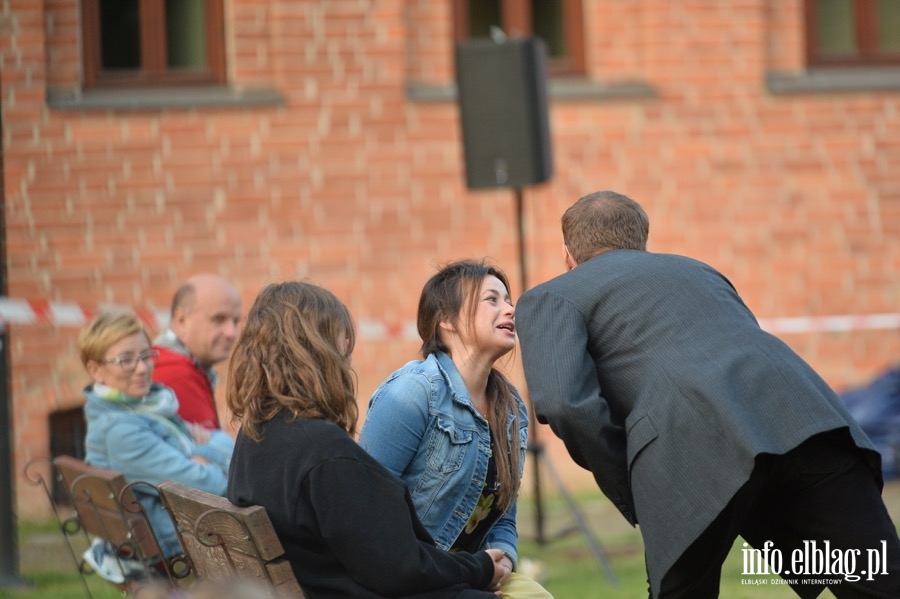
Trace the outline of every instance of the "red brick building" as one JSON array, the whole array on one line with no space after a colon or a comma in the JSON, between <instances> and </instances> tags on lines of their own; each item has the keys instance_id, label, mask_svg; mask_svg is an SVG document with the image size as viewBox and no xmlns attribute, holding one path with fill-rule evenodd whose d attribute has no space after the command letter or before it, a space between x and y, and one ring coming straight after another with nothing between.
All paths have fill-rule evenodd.
<instances>
[{"instance_id":1,"label":"red brick building","mask_svg":"<svg viewBox=\"0 0 900 599\"><path fill-rule=\"evenodd\" d=\"M333 290L347 303L361 327L355 360L362 409L378 381L415 354L417 343L410 330L421 285L438 264L455 258L488 256L507 270L520 294L514 196L511 190L467 191L454 80L454 42L500 24L509 35L536 33L548 39L551 54L550 111L554 176L523 192L528 285L561 272L559 216L581 194L611 188L639 200L652 216L651 250L688 254L714 265L729 277L756 313L838 388L864 381L900 356L896 313L900 311L900 16L888 1L877 15L866 11L877 3L788 0L290 0L181 0L177 2L77 0L8 0L0 6L3 189L8 298L66 303L89 309L115 303L164 314L177 284L193 272L214 271L233 279L248 306L262 284L306 277ZM45 513L45 499L20 476L27 461L53 452L50 416L80 407L86 377L73 348L78 328L48 317L31 324L8 324L18 513L23 517ZM887 314L881 321L831 321L821 316Z\"/></svg>"}]
</instances>

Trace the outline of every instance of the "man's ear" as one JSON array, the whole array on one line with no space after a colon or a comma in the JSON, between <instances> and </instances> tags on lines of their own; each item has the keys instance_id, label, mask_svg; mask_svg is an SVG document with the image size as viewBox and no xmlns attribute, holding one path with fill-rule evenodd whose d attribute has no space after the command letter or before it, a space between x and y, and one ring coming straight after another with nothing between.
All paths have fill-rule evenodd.
<instances>
[{"instance_id":1,"label":"man's ear","mask_svg":"<svg viewBox=\"0 0 900 599\"><path fill-rule=\"evenodd\" d=\"M572 258L571 254L567 246L563 244L564 261L568 270L570 271L576 267L577 265L576 261Z\"/></svg>"},{"instance_id":2,"label":"man's ear","mask_svg":"<svg viewBox=\"0 0 900 599\"><path fill-rule=\"evenodd\" d=\"M182 332L188 315L186 310L182 307L174 309L169 325L169 328L178 335Z\"/></svg>"}]
</instances>

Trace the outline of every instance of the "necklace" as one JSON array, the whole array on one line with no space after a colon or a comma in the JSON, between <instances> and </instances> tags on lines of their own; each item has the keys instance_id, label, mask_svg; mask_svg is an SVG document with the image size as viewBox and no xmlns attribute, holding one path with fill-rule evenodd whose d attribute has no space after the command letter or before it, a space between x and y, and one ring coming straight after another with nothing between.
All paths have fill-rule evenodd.
<instances>
[{"instance_id":1,"label":"necklace","mask_svg":"<svg viewBox=\"0 0 900 599\"><path fill-rule=\"evenodd\" d=\"M474 403L476 402L472 402L473 407L483 418L487 420L488 418L488 413L486 410L482 410L479 406Z\"/></svg>"}]
</instances>

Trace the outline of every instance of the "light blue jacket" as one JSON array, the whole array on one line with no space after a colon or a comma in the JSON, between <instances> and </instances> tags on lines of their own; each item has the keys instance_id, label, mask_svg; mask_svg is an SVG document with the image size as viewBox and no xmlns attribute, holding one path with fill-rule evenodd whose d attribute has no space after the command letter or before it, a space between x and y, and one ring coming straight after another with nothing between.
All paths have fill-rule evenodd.
<instances>
[{"instance_id":1,"label":"light blue jacket","mask_svg":"<svg viewBox=\"0 0 900 599\"><path fill-rule=\"evenodd\" d=\"M233 439L222 430L211 430L209 443L201 445L192 442L187 446L172 428L158 418L133 411L127 402L107 401L96 395L91 384L83 390L87 401L84 408L87 424L85 461L92 465L121 472L129 482L142 481L155 485L166 480L171 480L212 493L224 496L227 486L227 475L234 444ZM133 485L133 490L144 508L164 554L168 557L180 553L181 549L172 520L155 491L144 485ZM191 459L193 455L204 457L210 463L202 464ZM163 386L154 382L150 392L159 391Z\"/></svg>"},{"instance_id":2,"label":"light blue jacket","mask_svg":"<svg viewBox=\"0 0 900 599\"><path fill-rule=\"evenodd\" d=\"M371 399L360 437L361 446L393 473L399 476L407 483L419 517L440 548L449 549L466 525L482 492L491 453L491 438L488 423L474 407L461 375L448 355L440 353L422 360L410 362L394 373L377 389ZM497 548L506 552L517 564L516 504L498 520L488 534L483 548ZM524 467L528 420L525 406L516 391L520 432L520 478ZM514 416L510 413L507 426L512 427Z\"/></svg>"}]
</instances>

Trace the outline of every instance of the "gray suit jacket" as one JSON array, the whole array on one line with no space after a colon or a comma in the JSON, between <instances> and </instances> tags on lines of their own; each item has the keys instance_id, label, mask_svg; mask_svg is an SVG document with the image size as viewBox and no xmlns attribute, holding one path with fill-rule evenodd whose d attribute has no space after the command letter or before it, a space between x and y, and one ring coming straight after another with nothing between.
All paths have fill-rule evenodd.
<instances>
[{"instance_id":1,"label":"gray suit jacket","mask_svg":"<svg viewBox=\"0 0 900 599\"><path fill-rule=\"evenodd\" d=\"M655 596L663 575L724 507L749 476L758 453L783 454L816 433L847 427L858 445L868 449L874 471L880 480L877 452L827 384L783 342L762 330L729 281L709 266L686 257L618 249L598 256L568 272L525 293L518 302L516 320L528 389L538 420L550 424L577 463L591 471L601 489L632 524L640 522L651 585Z\"/></svg>"}]
</instances>

